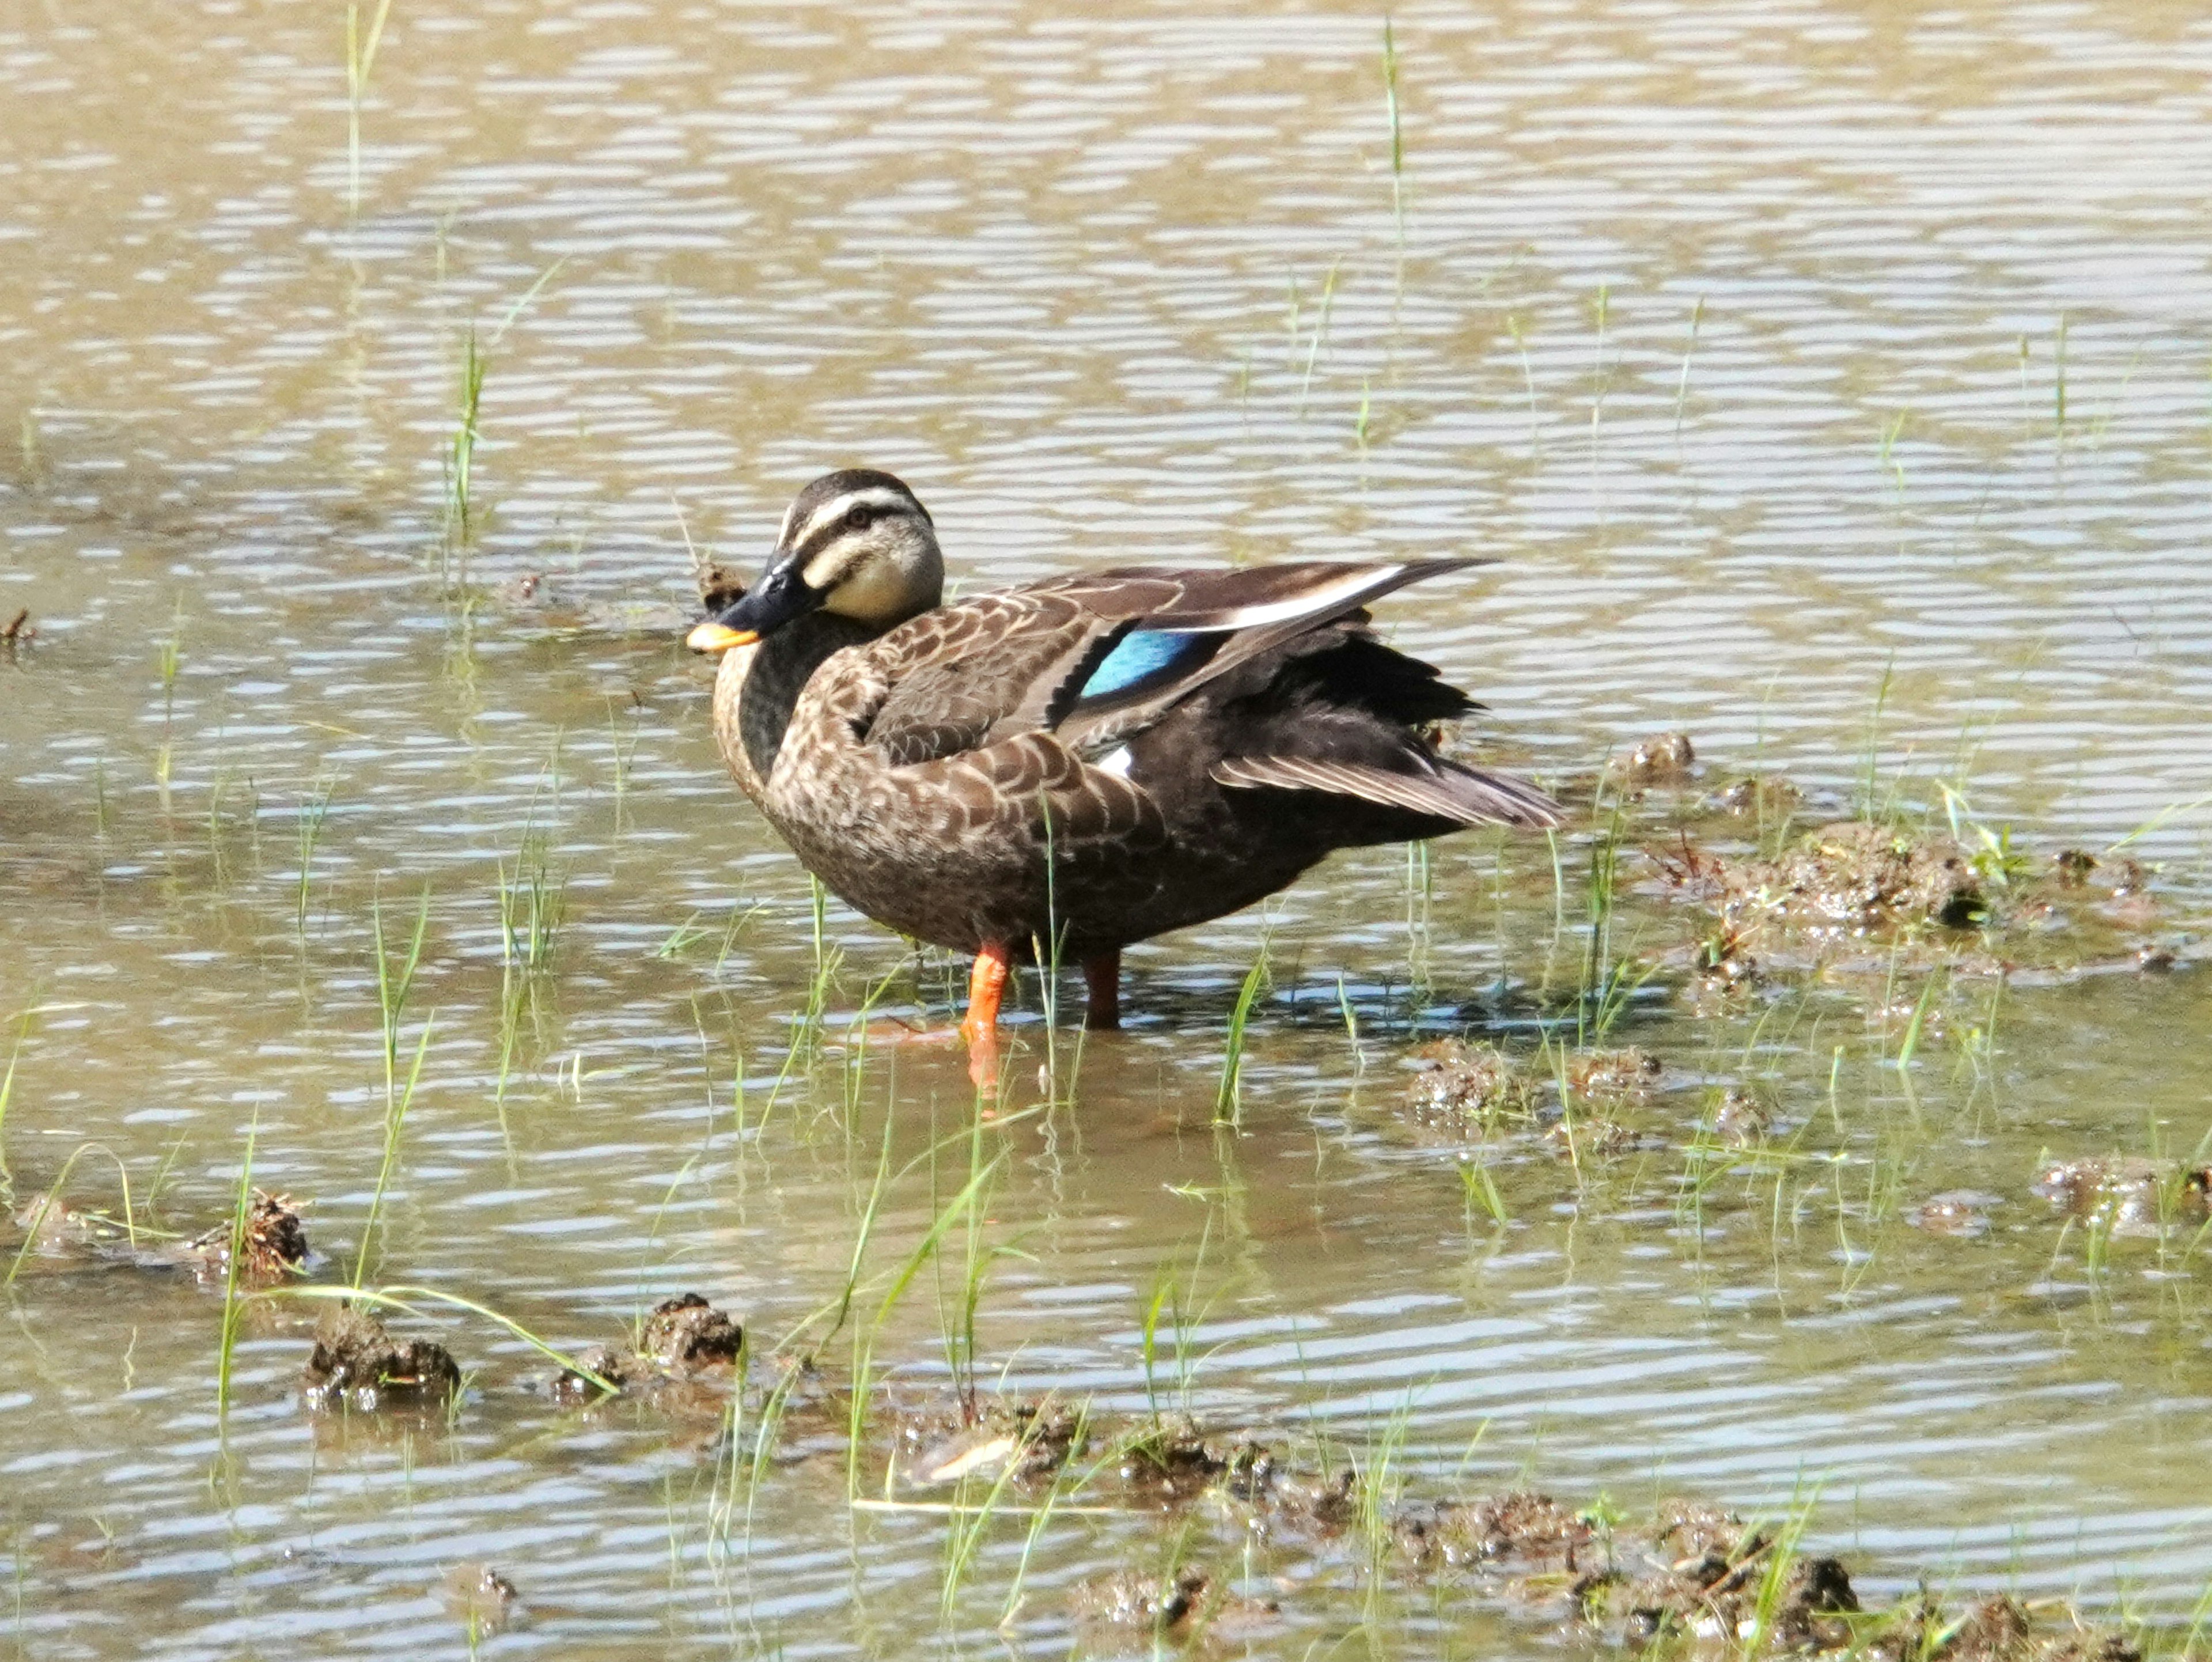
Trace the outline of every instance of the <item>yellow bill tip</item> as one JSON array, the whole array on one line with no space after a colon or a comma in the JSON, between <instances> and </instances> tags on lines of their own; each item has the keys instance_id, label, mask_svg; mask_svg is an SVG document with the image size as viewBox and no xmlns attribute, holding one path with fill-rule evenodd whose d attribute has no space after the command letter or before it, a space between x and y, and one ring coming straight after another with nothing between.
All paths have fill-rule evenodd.
<instances>
[{"instance_id":1,"label":"yellow bill tip","mask_svg":"<svg viewBox=\"0 0 2212 1662\"><path fill-rule=\"evenodd\" d=\"M759 638L756 631L732 630L715 621L709 619L696 625L686 636L686 644L692 650L704 654L719 654L738 647L751 645Z\"/></svg>"}]
</instances>

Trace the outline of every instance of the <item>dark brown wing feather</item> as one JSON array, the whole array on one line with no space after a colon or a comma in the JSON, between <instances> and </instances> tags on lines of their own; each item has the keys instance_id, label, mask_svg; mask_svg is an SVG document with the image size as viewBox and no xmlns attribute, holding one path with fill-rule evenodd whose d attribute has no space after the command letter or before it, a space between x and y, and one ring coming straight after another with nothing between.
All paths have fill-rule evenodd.
<instances>
[{"instance_id":1,"label":"dark brown wing feather","mask_svg":"<svg viewBox=\"0 0 2212 1662\"><path fill-rule=\"evenodd\" d=\"M1468 558L1378 563L1305 563L1230 570L1184 571L1139 566L1062 578L941 608L901 627L884 643L896 647L891 689L866 735L898 766L940 758L1026 732L1056 728L1071 746L1093 752L1152 723L1166 709L1233 670L1411 581L1483 563ZM1193 672L1134 698L1086 703L1079 697L1084 679L1121 636L1133 628L1224 632L1230 638Z\"/></svg>"},{"instance_id":2,"label":"dark brown wing feather","mask_svg":"<svg viewBox=\"0 0 2212 1662\"><path fill-rule=\"evenodd\" d=\"M1409 746L1399 767L1291 756L1234 757L1216 764L1209 772L1217 783L1236 788L1274 788L1347 796L1461 825L1504 825L1542 828L1561 824L1559 807L1541 792L1513 779L1415 752Z\"/></svg>"}]
</instances>

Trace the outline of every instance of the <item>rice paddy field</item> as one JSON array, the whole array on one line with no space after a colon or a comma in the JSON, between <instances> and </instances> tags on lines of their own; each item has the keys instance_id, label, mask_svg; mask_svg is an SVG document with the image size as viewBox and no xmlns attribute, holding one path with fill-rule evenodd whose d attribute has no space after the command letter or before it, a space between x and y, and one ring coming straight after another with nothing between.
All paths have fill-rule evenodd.
<instances>
[{"instance_id":1,"label":"rice paddy field","mask_svg":"<svg viewBox=\"0 0 2212 1662\"><path fill-rule=\"evenodd\" d=\"M1846 1655L1904 1662L2116 1662L2203 1653L2212 1581L2212 21L2186 5L1559 3L1396 8L266 0L15 0L0 35L0 1656L30 1658ZM979 1098L959 1054L890 1031L947 1022L965 972L825 898L728 782L709 729L710 667L683 650L701 561L753 569L800 484L853 463L897 471L930 505L962 590L1115 564L1487 554L1498 564L1384 601L1377 624L1489 707L1454 742L1559 794L1566 827L1340 857L1267 906L1131 952L1121 1034L1079 1032L1079 983L1022 978L1002 1089Z\"/></svg>"}]
</instances>

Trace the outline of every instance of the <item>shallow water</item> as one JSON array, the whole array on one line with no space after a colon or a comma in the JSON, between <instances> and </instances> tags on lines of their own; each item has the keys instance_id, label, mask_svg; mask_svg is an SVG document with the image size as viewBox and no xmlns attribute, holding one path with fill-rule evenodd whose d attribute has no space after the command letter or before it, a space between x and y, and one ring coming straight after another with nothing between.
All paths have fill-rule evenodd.
<instances>
[{"instance_id":1,"label":"shallow water","mask_svg":"<svg viewBox=\"0 0 2212 1662\"><path fill-rule=\"evenodd\" d=\"M22 1028L0 1135L13 1206L67 1178L70 1199L192 1234L227 1215L240 1177L303 1200L325 1283L349 1278L379 1178L386 1099L373 920L396 957L428 898L397 1072L423 1046L374 1269L489 1305L564 1348L613 1338L657 1298L693 1288L742 1315L764 1349L839 1295L885 1148L894 1172L866 1254L864 1314L980 1159L999 1159L975 1233L960 1225L874 1341L896 1391L941 1393L969 1252L990 1251L974 1359L987 1385L1133 1414L1184 1397L1208 1424L1392 1469L1424 1495L1540 1482L1573 1505L1684 1493L1755 1513L1819 1499L1812 1534L1877 1595L1931 1578L2172 1613L2212 1580L2212 1523L2195 1461L2212 1426L2193 1227L2103 1239L2029 1191L2043 1155L2187 1154L2208 1131L2204 868L2212 604L2202 544L2212 449L2210 26L2182 7L1522 6L1397 13L1405 166L1394 190L1377 15L635 5L396 4L361 107L357 212L337 8L27 0L0 22L1 622L27 606L39 634L0 662L0 1012ZM1578 980L1590 822L1547 848L1475 835L1437 848L1425 898L1395 850L1336 861L1273 907L1131 954L1128 1033L1054 1056L1074 1101L1024 1118L1046 1044L1032 983L1010 1112L977 1130L958 1059L928 1049L811 1050L800 1027L819 963L807 881L720 772L700 666L679 648L696 544L750 566L806 477L864 459L913 481L971 585L1121 561L1489 551L1504 564L1389 602L1385 624L1486 699L1494 755L1581 794L1605 754L1662 727L1693 731L1714 782L1774 771L1840 813L1862 793L1941 811L1943 786L2039 853L2137 836L2160 910L2086 954L2113 972L1938 979L1933 1023L1896 1065L1932 962L1921 952L1697 1012L1680 954L1706 928L1632 855L1615 950L1668 961L1613 1031L1666 1060L1641 1150L1568 1161L1533 1133L1489 1149L1504 1223L1470 1201L1457 1151L1404 1114L1411 1048L1463 1028L1528 1054ZM1393 1583L1378 1608L1341 1545L1243 1547L1234 1519L1081 1513L990 1526L946 1620L947 1519L849 1506L842 1414L794 1422L732 1526L713 1431L641 1407L557 1408L536 1352L479 1317L426 1316L474 1375L451 1427L320 1422L293 1395L311 1308L248 1306L227 1417L216 1412L221 1296L115 1250L23 1253L0 1374L0 1641L27 1656L459 1653L454 1568L495 1563L521 1595L487 1653L880 1654L994 1645L1064 1653L1072 1582L1183 1551L1284 1605L1253 1653L1297 1657L1357 1630L1413 1653L1551 1644L1468 1598ZM956 974L832 906L830 1033L865 1001L941 1019ZM1773 1141L1686 1200L1718 1092L1738 1086L1770 1105ZM1275 977L1251 1020L1239 1130L1213 1129L1231 1007L1264 938ZM513 971L497 896L541 874L560 915L543 971ZM471 329L485 366L465 537L449 507L458 380ZM1916 1228L1914 1208L1956 1190L1990 1196L1977 1237ZM1164 1283L1184 1317L1146 1382L1144 1313ZM1668 847L1663 796L1631 823L1632 847ZM2133 971L2143 942L2179 950L2172 975Z\"/></svg>"}]
</instances>

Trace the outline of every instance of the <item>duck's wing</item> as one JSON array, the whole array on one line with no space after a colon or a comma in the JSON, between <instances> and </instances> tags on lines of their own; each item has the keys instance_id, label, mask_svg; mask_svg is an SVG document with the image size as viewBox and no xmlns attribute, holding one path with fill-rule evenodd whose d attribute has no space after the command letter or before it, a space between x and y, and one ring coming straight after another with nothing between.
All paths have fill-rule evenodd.
<instances>
[{"instance_id":1,"label":"duck's wing","mask_svg":"<svg viewBox=\"0 0 2212 1662\"><path fill-rule=\"evenodd\" d=\"M1226 673L1311 631L1357 613L1371 600L1419 579L1487 563L1455 557L1382 563L1300 563L1239 569L1191 570L1137 567L1061 578L940 608L885 636L891 685L866 734L897 765L939 758L1024 733L1052 730L1077 749L1093 750L1152 724L1175 705Z\"/></svg>"}]
</instances>

